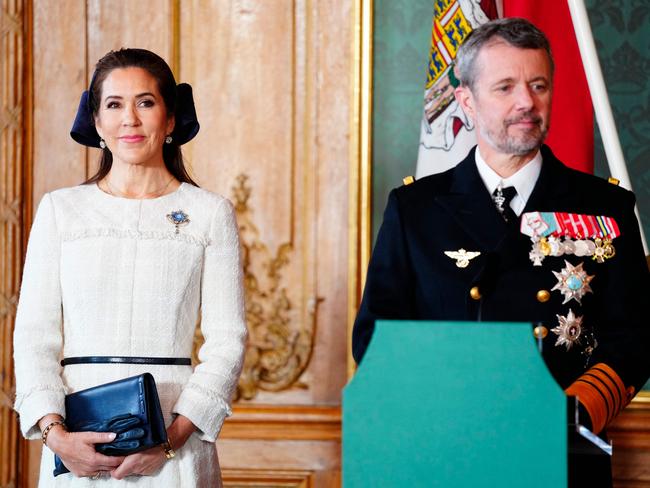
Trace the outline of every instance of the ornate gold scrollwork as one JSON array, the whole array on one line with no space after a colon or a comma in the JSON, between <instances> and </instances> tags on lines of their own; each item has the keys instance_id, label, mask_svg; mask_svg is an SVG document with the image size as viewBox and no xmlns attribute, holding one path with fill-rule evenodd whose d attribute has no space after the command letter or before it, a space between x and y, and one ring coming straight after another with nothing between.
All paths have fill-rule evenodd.
<instances>
[{"instance_id":1,"label":"ornate gold scrollwork","mask_svg":"<svg viewBox=\"0 0 650 488\"><path fill-rule=\"evenodd\" d=\"M309 324L293 324L290 316L293 306L283 282L283 270L290 262L293 247L291 243L281 243L274 256L260 238L259 232L253 222L249 202L252 189L247 183L248 177L240 173L233 188L233 198L239 225L242 250L246 305L246 316L250 336L243 370L238 386L237 396L244 399L252 399L259 390L278 391L292 387L307 387L298 380L308 365L312 350L315 315L312 309Z\"/></svg>"},{"instance_id":2,"label":"ornate gold scrollwork","mask_svg":"<svg viewBox=\"0 0 650 488\"><path fill-rule=\"evenodd\" d=\"M292 320L294 307L284 282L283 271L290 262L293 247L291 243L281 243L274 255L260 239L259 232L252 220L252 212L249 201L252 189L247 183L248 176L241 174L236 179L232 195L239 226L245 289L246 317L249 335L245 359L235 398L249 400L255 397L259 390L275 392L293 387L307 388L299 379L309 363L313 346L317 300L312 298L307 302L308 322L300 324ZM195 342L195 354L204 339L197 327Z\"/></svg>"}]
</instances>

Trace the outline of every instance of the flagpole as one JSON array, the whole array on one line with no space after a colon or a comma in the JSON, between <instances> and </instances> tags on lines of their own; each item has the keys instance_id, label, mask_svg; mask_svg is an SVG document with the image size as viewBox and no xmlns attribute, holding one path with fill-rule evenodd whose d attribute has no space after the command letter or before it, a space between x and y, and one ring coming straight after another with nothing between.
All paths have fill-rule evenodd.
<instances>
[{"instance_id":1,"label":"flagpole","mask_svg":"<svg viewBox=\"0 0 650 488\"><path fill-rule=\"evenodd\" d=\"M619 181L624 188L632 190L632 187L615 123L595 45L586 9L583 0L568 0L569 7L576 37L591 95L597 122L599 127L611 175ZM640 227L641 237L645 254L648 255L648 247L640 217L638 205L635 210Z\"/></svg>"}]
</instances>

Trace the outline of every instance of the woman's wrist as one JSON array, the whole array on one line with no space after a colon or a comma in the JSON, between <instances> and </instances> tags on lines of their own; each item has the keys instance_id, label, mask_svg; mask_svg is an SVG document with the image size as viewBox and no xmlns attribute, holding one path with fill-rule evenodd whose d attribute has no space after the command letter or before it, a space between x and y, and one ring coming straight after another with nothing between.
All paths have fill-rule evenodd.
<instances>
[{"instance_id":1,"label":"woman's wrist","mask_svg":"<svg viewBox=\"0 0 650 488\"><path fill-rule=\"evenodd\" d=\"M179 414L167 430L169 446L175 451L178 451L187 441L196 428L192 422L187 418Z\"/></svg>"},{"instance_id":2,"label":"woman's wrist","mask_svg":"<svg viewBox=\"0 0 650 488\"><path fill-rule=\"evenodd\" d=\"M49 414L39 419L38 426L41 431L41 439L43 444L51 448L52 440L53 437L57 437L62 432L66 431L65 423L62 417L57 414Z\"/></svg>"},{"instance_id":3,"label":"woman's wrist","mask_svg":"<svg viewBox=\"0 0 650 488\"><path fill-rule=\"evenodd\" d=\"M45 444L53 453L59 454L60 449L63 440L68 433L67 429L63 426L57 426L52 429L47 436L47 441Z\"/></svg>"},{"instance_id":4,"label":"woman's wrist","mask_svg":"<svg viewBox=\"0 0 650 488\"><path fill-rule=\"evenodd\" d=\"M51 431L66 430L65 424L63 420L56 420L47 424L41 433L41 437L43 445L48 445L48 438Z\"/></svg>"},{"instance_id":5,"label":"woman's wrist","mask_svg":"<svg viewBox=\"0 0 650 488\"><path fill-rule=\"evenodd\" d=\"M38 421L38 426L40 431L43 432L43 431L50 423L64 420L62 416L57 414L48 414L44 416Z\"/></svg>"}]
</instances>

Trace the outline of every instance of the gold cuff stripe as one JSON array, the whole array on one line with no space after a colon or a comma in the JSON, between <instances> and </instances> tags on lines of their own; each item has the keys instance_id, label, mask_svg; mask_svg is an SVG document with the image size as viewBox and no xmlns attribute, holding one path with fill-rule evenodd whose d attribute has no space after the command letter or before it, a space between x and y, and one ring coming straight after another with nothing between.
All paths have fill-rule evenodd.
<instances>
[{"instance_id":1,"label":"gold cuff stripe","mask_svg":"<svg viewBox=\"0 0 650 488\"><path fill-rule=\"evenodd\" d=\"M607 410L607 403L602 393L588 381L578 378L570 387L565 390L566 394L578 397L579 402L584 406L588 413L592 423L592 431L597 434L605 427L607 418L609 413Z\"/></svg>"},{"instance_id":2,"label":"gold cuff stripe","mask_svg":"<svg viewBox=\"0 0 650 488\"><path fill-rule=\"evenodd\" d=\"M603 373L611 382L614 386L619 395L620 401L620 409L624 408L629 401L625 386L621 379L615 372L615 371L603 363L598 363L592 368Z\"/></svg>"},{"instance_id":3,"label":"gold cuff stripe","mask_svg":"<svg viewBox=\"0 0 650 488\"><path fill-rule=\"evenodd\" d=\"M625 405L620 391L617 387L614 381L608 374L604 372L599 369L594 368L585 374L590 374L599 378L599 379L605 386L610 393L614 401L614 405L612 418L608 420L608 422L612 420L620 411Z\"/></svg>"},{"instance_id":4,"label":"gold cuff stripe","mask_svg":"<svg viewBox=\"0 0 650 488\"><path fill-rule=\"evenodd\" d=\"M589 378L588 382L598 389L601 394L605 399L607 406L607 423L611 420L611 416L619 411L620 402L617 402L617 397L611 390L608 384L599 376L589 371L579 378L579 380L587 381L587 378ZM606 396L604 390L608 391Z\"/></svg>"},{"instance_id":5,"label":"gold cuff stripe","mask_svg":"<svg viewBox=\"0 0 650 488\"><path fill-rule=\"evenodd\" d=\"M577 396L591 417L594 432L597 433L610 423L627 404L631 397L626 389L622 380L614 370L604 363L597 363L579 378L566 390L567 394Z\"/></svg>"},{"instance_id":6,"label":"gold cuff stripe","mask_svg":"<svg viewBox=\"0 0 650 488\"><path fill-rule=\"evenodd\" d=\"M607 404L607 398L600 389L590 381L582 376L576 380L576 383L582 383L589 386L584 386L579 390L578 399L585 407L589 414L594 432L597 433L604 429L610 417L611 413Z\"/></svg>"}]
</instances>

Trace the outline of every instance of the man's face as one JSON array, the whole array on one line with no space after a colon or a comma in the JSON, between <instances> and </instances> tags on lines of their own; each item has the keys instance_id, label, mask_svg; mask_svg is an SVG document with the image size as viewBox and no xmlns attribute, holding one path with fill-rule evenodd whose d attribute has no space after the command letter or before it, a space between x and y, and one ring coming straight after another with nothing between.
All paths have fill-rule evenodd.
<instances>
[{"instance_id":1,"label":"man's face","mask_svg":"<svg viewBox=\"0 0 650 488\"><path fill-rule=\"evenodd\" d=\"M478 141L482 155L487 156L495 153L518 156L534 155L548 132L552 94L551 68L547 54L544 49L523 49L512 46L502 41L496 41L483 47L477 58L477 77L473 90L463 86L457 90L457 97L463 108L476 124Z\"/></svg>"}]
</instances>

